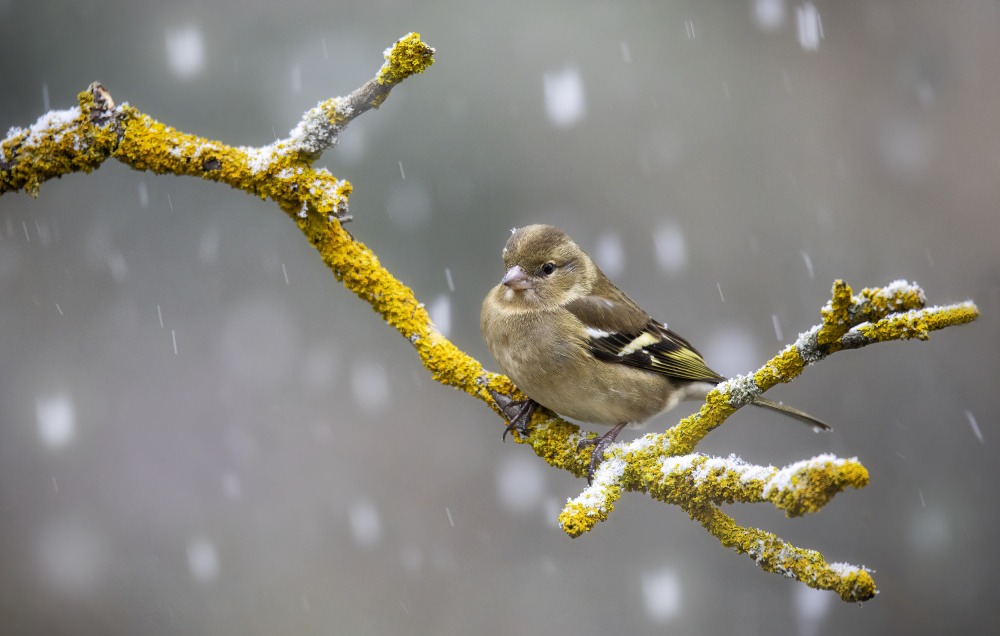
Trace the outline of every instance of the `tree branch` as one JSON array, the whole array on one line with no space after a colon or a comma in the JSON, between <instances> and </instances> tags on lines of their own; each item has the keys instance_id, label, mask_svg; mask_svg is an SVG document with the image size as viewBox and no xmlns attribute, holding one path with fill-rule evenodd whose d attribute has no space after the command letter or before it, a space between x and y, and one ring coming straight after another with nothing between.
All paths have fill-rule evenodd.
<instances>
[{"instance_id":1,"label":"tree branch","mask_svg":"<svg viewBox=\"0 0 1000 636\"><path fill-rule=\"evenodd\" d=\"M580 536L608 517L622 493L629 491L645 492L657 500L682 507L725 545L750 554L764 570L783 573L816 588L837 590L845 600L864 600L875 594L874 584L864 568L828 566L819 552L807 551L808 558L770 533L741 528L715 507L722 503L770 501L790 517L815 512L846 487L860 488L868 484L868 471L854 458L846 461L827 454L780 469L750 465L734 455L724 459L689 454L697 443L735 412L778 383L790 382L806 368L834 352L892 340L915 338L928 339L930 331L975 320L979 311L971 301L943 307L924 308L924 292L917 286L899 280L883 288L865 289L855 298L844 281L835 282L831 301L822 310L823 324L813 327L753 374L729 379L710 392L699 412L684 419L663 434L648 434L630 443L614 443L606 452L607 459L596 473L593 482L579 497L569 500L560 515L560 525L570 536ZM760 545L752 550L745 546Z\"/></svg>"},{"instance_id":2,"label":"tree branch","mask_svg":"<svg viewBox=\"0 0 1000 636\"><path fill-rule=\"evenodd\" d=\"M334 275L410 342L435 380L481 399L502 416L513 401L525 398L506 377L486 371L481 364L451 343L434 327L426 310L409 289L382 267L374 253L344 230L351 184L311 165L323 151L336 144L339 132L359 114L380 106L396 84L432 65L434 50L419 40L419 34L409 34L384 52L385 62L376 76L346 97L331 98L306 112L287 138L259 148L231 146L174 130L126 104L117 107L108 90L96 82L79 96L79 106L45 114L27 129L13 127L0 145L0 194L21 189L37 197L41 183L69 172L89 172L111 157L137 170L202 177L274 201L297 225ZM623 491L641 491L664 503L676 504L728 547L750 555L763 570L780 573L820 589L836 590L844 600L865 600L877 592L867 568L827 563L818 552L796 548L765 531L740 527L717 507L724 503L769 501L791 517L817 511L847 486L860 488L868 483L868 473L856 458L845 460L826 454L782 468L753 466L732 455L725 459L692 453L698 442L735 412L778 383L792 381L806 367L835 352L897 339L927 339L930 331L975 320L979 311L972 302L927 309L922 289L903 281L853 294L845 282L836 281L830 302L821 310L823 322L803 334L755 373L725 381L709 394L702 409L662 434L649 434L629 444L612 444L590 487L566 504L559 521L569 536L579 536L607 518ZM535 411L529 436L514 435L518 443L527 444L549 464L583 477L588 467L590 450L577 451L580 429L542 408Z\"/></svg>"}]
</instances>

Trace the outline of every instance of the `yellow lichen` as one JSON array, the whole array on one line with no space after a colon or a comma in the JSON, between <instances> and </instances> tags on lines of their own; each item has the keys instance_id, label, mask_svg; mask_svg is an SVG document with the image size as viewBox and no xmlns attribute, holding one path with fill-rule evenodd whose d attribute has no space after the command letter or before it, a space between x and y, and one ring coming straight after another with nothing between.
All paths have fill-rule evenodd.
<instances>
[{"instance_id":1,"label":"yellow lichen","mask_svg":"<svg viewBox=\"0 0 1000 636\"><path fill-rule=\"evenodd\" d=\"M801 373L804 368L805 364L795 347L788 347L772 359L761 369L754 374L754 380L761 391L765 391L777 384L789 382Z\"/></svg>"},{"instance_id":2,"label":"yellow lichen","mask_svg":"<svg viewBox=\"0 0 1000 636\"><path fill-rule=\"evenodd\" d=\"M820 346L827 346L836 348L839 340L849 328L849 310L851 305L852 295L851 288L842 280L836 280L833 286L831 300L828 306L822 310L823 325L817 336L817 341Z\"/></svg>"},{"instance_id":3,"label":"yellow lichen","mask_svg":"<svg viewBox=\"0 0 1000 636\"><path fill-rule=\"evenodd\" d=\"M414 74L421 73L434 63L434 49L428 46L422 42L418 33L411 33L398 40L385 55L386 62L378 74L377 81L380 85L388 83L397 83Z\"/></svg>"},{"instance_id":4,"label":"yellow lichen","mask_svg":"<svg viewBox=\"0 0 1000 636\"><path fill-rule=\"evenodd\" d=\"M860 489L869 483L868 471L859 463L851 461L838 465L828 462L821 465L802 469L792 478L794 488L787 490L775 490L766 497L777 507L785 511L789 518L817 512L837 494L849 486Z\"/></svg>"},{"instance_id":5,"label":"yellow lichen","mask_svg":"<svg viewBox=\"0 0 1000 636\"><path fill-rule=\"evenodd\" d=\"M688 509L690 516L698 521L726 547L730 547L740 553L748 554L765 571L778 573L802 582L813 588L834 590L847 602L863 601L874 597L876 590L872 577L863 569L841 572L827 564L819 552L794 547L770 533L758 529L739 527L733 519L714 506L708 505Z\"/></svg>"},{"instance_id":6,"label":"yellow lichen","mask_svg":"<svg viewBox=\"0 0 1000 636\"><path fill-rule=\"evenodd\" d=\"M979 316L978 308L973 303L965 303L935 310L913 311L900 314L894 314L873 324L859 325L858 330L867 340L880 342L892 340L915 338L925 340L929 337L929 332L952 325L970 322Z\"/></svg>"},{"instance_id":7,"label":"yellow lichen","mask_svg":"<svg viewBox=\"0 0 1000 636\"><path fill-rule=\"evenodd\" d=\"M558 519L560 526L567 535L574 538L579 536L590 530L597 522L606 520L608 513L613 506L607 510L601 511L596 511L581 504L574 504L566 507L561 513Z\"/></svg>"},{"instance_id":8,"label":"yellow lichen","mask_svg":"<svg viewBox=\"0 0 1000 636\"><path fill-rule=\"evenodd\" d=\"M38 119L31 128L9 136L0 143L0 193L24 189L31 197L37 197L42 182L73 172L89 173L98 168L111 153L118 139L118 131L110 126L93 124L88 116L94 106L94 97L89 89L79 94L79 108L47 113ZM125 107L117 111L122 118L127 118L132 109Z\"/></svg>"},{"instance_id":9,"label":"yellow lichen","mask_svg":"<svg viewBox=\"0 0 1000 636\"><path fill-rule=\"evenodd\" d=\"M712 390L706 398L706 403L700 408L699 412L683 419L676 425L667 431L666 435L670 442L671 454L676 455L682 455L691 452L701 439L724 422L736 409L720 391Z\"/></svg>"},{"instance_id":10,"label":"yellow lichen","mask_svg":"<svg viewBox=\"0 0 1000 636\"><path fill-rule=\"evenodd\" d=\"M884 288L864 288L858 294L856 306L851 308L854 315L854 322L880 320L891 312L900 312L924 307L925 299L921 289L915 285L905 284L903 280Z\"/></svg>"}]
</instances>

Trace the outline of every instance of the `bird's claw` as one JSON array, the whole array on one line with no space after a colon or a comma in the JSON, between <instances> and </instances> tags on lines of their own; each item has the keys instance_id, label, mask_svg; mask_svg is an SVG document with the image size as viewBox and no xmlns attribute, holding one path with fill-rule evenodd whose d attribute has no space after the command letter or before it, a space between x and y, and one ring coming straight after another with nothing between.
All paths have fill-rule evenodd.
<instances>
[{"instance_id":1,"label":"bird's claw","mask_svg":"<svg viewBox=\"0 0 1000 636\"><path fill-rule=\"evenodd\" d=\"M516 406L517 409L513 417L509 418L509 423L503 434L502 439L505 440L506 434L516 429L519 435L526 438L529 434L529 425L533 414L538 404L529 398L524 400L511 401L508 407ZM505 416L507 412L505 409Z\"/></svg>"},{"instance_id":2,"label":"bird's claw","mask_svg":"<svg viewBox=\"0 0 1000 636\"><path fill-rule=\"evenodd\" d=\"M514 400L507 396L488 388L488 390L495 402L508 422L508 426L505 428L502 439L505 439L507 434L516 430L520 436L525 437L529 435L529 425L534 412L538 406L536 402L530 399Z\"/></svg>"},{"instance_id":3,"label":"bird's claw","mask_svg":"<svg viewBox=\"0 0 1000 636\"><path fill-rule=\"evenodd\" d=\"M625 427L624 423L616 426L606 433L597 437L589 438L581 440L577 445L578 452L587 446L593 445L594 449L592 451L587 473L587 477L588 485L592 485L593 476L603 459L605 451L615 440L620 431Z\"/></svg>"}]
</instances>

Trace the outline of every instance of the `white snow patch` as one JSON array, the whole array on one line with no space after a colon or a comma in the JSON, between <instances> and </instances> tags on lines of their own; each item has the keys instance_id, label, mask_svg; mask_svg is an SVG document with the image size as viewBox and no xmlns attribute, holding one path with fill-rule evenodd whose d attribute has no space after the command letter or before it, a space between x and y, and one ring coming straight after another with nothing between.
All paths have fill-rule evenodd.
<instances>
[{"instance_id":1,"label":"white snow patch","mask_svg":"<svg viewBox=\"0 0 1000 636\"><path fill-rule=\"evenodd\" d=\"M626 453L633 452L644 452L653 447L660 449L665 450L669 447L666 442L666 438L663 434L653 433L648 433L634 440L625 446Z\"/></svg>"},{"instance_id":2,"label":"white snow patch","mask_svg":"<svg viewBox=\"0 0 1000 636\"><path fill-rule=\"evenodd\" d=\"M606 488L621 479L627 464L624 459L617 457L604 460L595 472L592 485L588 486L577 498L567 500L567 506L578 504L596 511L604 511L607 499L604 493ZM615 443L609 446L607 450L617 447L622 448L621 443Z\"/></svg>"},{"instance_id":3,"label":"white snow patch","mask_svg":"<svg viewBox=\"0 0 1000 636\"><path fill-rule=\"evenodd\" d=\"M843 562L834 562L828 564L828 568L842 577L846 577L852 575L862 572L874 573L876 571L863 565L858 566Z\"/></svg>"},{"instance_id":4,"label":"white snow patch","mask_svg":"<svg viewBox=\"0 0 1000 636\"><path fill-rule=\"evenodd\" d=\"M689 469L693 466L695 461L705 457L702 454L697 453L687 455L668 457L664 459L661 469L664 475L669 475L676 472L678 473L683 472Z\"/></svg>"},{"instance_id":5,"label":"white snow patch","mask_svg":"<svg viewBox=\"0 0 1000 636\"><path fill-rule=\"evenodd\" d=\"M783 491L793 491L798 488L793 484L792 479L799 471L821 468L828 464L835 466L842 466L849 462L858 462L857 456L846 460L839 458L832 454L827 453L791 464L777 471L766 481L763 493L766 497L775 489Z\"/></svg>"},{"instance_id":6,"label":"white snow patch","mask_svg":"<svg viewBox=\"0 0 1000 636\"><path fill-rule=\"evenodd\" d=\"M261 147L247 147L245 146L238 148L247 155L246 165L255 175L259 175L267 170L277 157L276 149L276 144L271 144Z\"/></svg>"},{"instance_id":7,"label":"white snow patch","mask_svg":"<svg viewBox=\"0 0 1000 636\"><path fill-rule=\"evenodd\" d=\"M76 119L81 113L79 106L68 109L48 111L37 119L29 128L29 134L23 143L24 148L36 147L42 140L51 135L57 143L74 124ZM7 139L15 138L25 132L23 128L15 126L10 128L7 134Z\"/></svg>"}]
</instances>

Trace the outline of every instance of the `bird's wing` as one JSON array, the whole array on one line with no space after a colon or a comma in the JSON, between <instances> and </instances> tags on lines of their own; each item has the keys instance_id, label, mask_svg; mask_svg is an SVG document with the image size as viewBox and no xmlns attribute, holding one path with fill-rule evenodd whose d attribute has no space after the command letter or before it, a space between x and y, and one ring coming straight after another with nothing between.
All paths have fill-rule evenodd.
<instances>
[{"instance_id":1,"label":"bird's wing","mask_svg":"<svg viewBox=\"0 0 1000 636\"><path fill-rule=\"evenodd\" d=\"M709 368L699 353L685 340L661 324L654 321L630 299L618 290L614 289L617 294L592 295L575 300L564 307L582 322L589 337L589 349L596 358L606 362L623 364L662 374L676 379L717 383L725 379Z\"/></svg>"}]
</instances>

